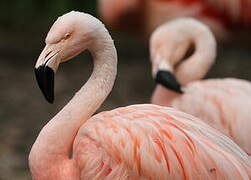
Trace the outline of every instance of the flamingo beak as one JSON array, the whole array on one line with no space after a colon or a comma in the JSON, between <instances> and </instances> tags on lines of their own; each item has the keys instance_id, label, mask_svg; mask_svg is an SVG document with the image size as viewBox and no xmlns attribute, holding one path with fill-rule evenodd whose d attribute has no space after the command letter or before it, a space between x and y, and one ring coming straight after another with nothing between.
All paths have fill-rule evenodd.
<instances>
[{"instance_id":1,"label":"flamingo beak","mask_svg":"<svg viewBox=\"0 0 251 180\"><path fill-rule=\"evenodd\" d=\"M59 65L59 60L58 55L59 51L57 51L54 45L46 45L46 46L40 55L37 61L35 68L35 73L36 79L40 89L42 92L45 98L49 103L53 103L54 99L54 77L56 72Z\"/></svg>"},{"instance_id":2,"label":"flamingo beak","mask_svg":"<svg viewBox=\"0 0 251 180\"><path fill-rule=\"evenodd\" d=\"M171 64L164 60L161 59L158 61L162 62L158 65L157 70L158 71L153 71L153 76L155 79L156 83L158 83L169 89L181 94L182 92L183 94L180 83L178 82L176 78L172 72L173 72L173 66Z\"/></svg>"},{"instance_id":3,"label":"flamingo beak","mask_svg":"<svg viewBox=\"0 0 251 180\"><path fill-rule=\"evenodd\" d=\"M183 93L182 88L181 90L181 86L178 82L173 74L169 71L163 70L159 70L156 75L155 80L158 83L169 89L181 94Z\"/></svg>"}]
</instances>

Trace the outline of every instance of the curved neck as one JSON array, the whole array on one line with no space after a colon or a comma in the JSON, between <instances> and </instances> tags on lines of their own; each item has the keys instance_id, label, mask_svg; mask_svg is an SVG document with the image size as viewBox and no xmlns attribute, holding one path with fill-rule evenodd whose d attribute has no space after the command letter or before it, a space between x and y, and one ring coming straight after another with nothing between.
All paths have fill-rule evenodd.
<instances>
[{"instance_id":1,"label":"curved neck","mask_svg":"<svg viewBox=\"0 0 251 180\"><path fill-rule=\"evenodd\" d=\"M64 158L69 159L69 155L71 152L74 139L81 125L83 125L92 115L96 111L106 98L110 92L113 86L115 80L117 68L117 53L112 39L107 31L103 31L98 33L94 36L96 40L93 41L91 48L89 48L94 60L94 69L92 74L89 79L83 87L79 90L68 104L45 126L40 133L36 141L33 146L31 151L31 155L38 156L43 159L43 162L46 163L46 160L50 161L59 159L60 158ZM58 155L62 155L61 157Z\"/></svg>"},{"instance_id":2,"label":"curved neck","mask_svg":"<svg viewBox=\"0 0 251 180\"><path fill-rule=\"evenodd\" d=\"M58 115L62 112L66 112L70 114L71 119L80 119L85 120L89 119L92 115L100 106L109 94L112 89L115 79L117 71L117 54L111 37L109 37L110 42L107 40L101 44L96 44L95 48L91 48L89 49L93 57L94 61L94 67L93 72L89 79L86 83L75 95L72 99L62 110Z\"/></svg>"},{"instance_id":3,"label":"curved neck","mask_svg":"<svg viewBox=\"0 0 251 180\"><path fill-rule=\"evenodd\" d=\"M186 59L176 67L175 72L176 77L179 82L183 85L188 83L194 81L201 79L205 76L208 71L213 64L215 60L216 52L216 41L212 33L207 27L200 23L196 22L195 24L191 24L187 26L186 25L187 30L187 34L185 38L187 38L187 41L190 41L190 43L195 45L195 49L193 55ZM179 60L183 60L181 56Z\"/></svg>"}]
</instances>

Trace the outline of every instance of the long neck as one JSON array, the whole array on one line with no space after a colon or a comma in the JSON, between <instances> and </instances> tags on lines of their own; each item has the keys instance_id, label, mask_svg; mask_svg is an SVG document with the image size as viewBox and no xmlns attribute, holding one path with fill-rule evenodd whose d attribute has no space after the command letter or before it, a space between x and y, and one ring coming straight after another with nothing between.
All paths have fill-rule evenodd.
<instances>
[{"instance_id":1,"label":"long neck","mask_svg":"<svg viewBox=\"0 0 251 180\"><path fill-rule=\"evenodd\" d=\"M193 81L198 80L204 77L214 62L215 61L216 51L216 41L211 31L205 26L197 22L193 22L195 23L187 24L187 30L187 39L193 43L194 43L195 47L195 49L194 54L187 59L185 60L176 67L175 74L179 82L183 85Z\"/></svg>"},{"instance_id":2,"label":"long neck","mask_svg":"<svg viewBox=\"0 0 251 180\"><path fill-rule=\"evenodd\" d=\"M32 148L31 154L33 153L43 159L50 161L58 157L59 154L63 156L63 158L69 158L69 154L72 149L72 144L80 126L84 124L92 115L96 111L106 98L110 92L113 86L115 80L117 68L117 55L116 50L114 46L113 41L107 31L103 31L97 35L97 40L92 44L92 48L89 49L93 56L94 62L94 69L92 74L86 84L79 90L68 104L45 126L40 133L35 143Z\"/></svg>"}]
</instances>

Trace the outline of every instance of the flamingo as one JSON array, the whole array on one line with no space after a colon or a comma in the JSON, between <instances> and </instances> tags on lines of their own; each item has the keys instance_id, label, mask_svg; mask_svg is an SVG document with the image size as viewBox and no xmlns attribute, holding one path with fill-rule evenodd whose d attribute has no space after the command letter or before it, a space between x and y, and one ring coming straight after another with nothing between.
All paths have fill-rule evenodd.
<instances>
[{"instance_id":1,"label":"flamingo","mask_svg":"<svg viewBox=\"0 0 251 180\"><path fill-rule=\"evenodd\" d=\"M232 78L201 80L199 79L203 78L215 61L216 51L216 44L214 36L204 24L190 18L181 18L165 24L161 26L152 34L150 42L151 49L152 69L153 75L159 84L154 91L151 102L158 105L171 106L180 110L198 117L207 123L230 137L249 154L251 154L251 145L249 132L251 131L251 116L249 112L251 108L251 86L250 82L244 80ZM189 57L181 61L185 53L191 44L195 44L195 52Z\"/></svg>"},{"instance_id":2,"label":"flamingo","mask_svg":"<svg viewBox=\"0 0 251 180\"><path fill-rule=\"evenodd\" d=\"M139 32L148 36L160 25L170 20L180 17L192 17L210 26L211 29L219 39L224 39L229 38L228 33L230 31L238 30L242 28L250 27L251 23L251 0L99 0L98 6L100 14L106 23L121 30L127 30Z\"/></svg>"},{"instance_id":3,"label":"flamingo","mask_svg":"<svg viewBox=\"0 0 251 180\"><path fill-rule=\"evenodd\" d=\"M111 90L115 80L117 68L117 53L112 39L105 27L99 20L88 14L72 11L58 18L51 28L46 39L46 45L39 57L35 66L36 77L39 85L45 97L51 104L54 99L53 86L53 80L59 64L70 59L85 50L89 50L93 56L94 64L93 72L89 79L64 108L44 126L33 145L29 155L29 165L33 179L37 180L92 179L111 179L115 180L136 179L225 179L249 179L251 175L251 161L246 153L230 139L196 118L190 115L171 108L148 104L133 105L99 113L93 116L93 114L107 97Z\"/></svg>"}]
</instances>

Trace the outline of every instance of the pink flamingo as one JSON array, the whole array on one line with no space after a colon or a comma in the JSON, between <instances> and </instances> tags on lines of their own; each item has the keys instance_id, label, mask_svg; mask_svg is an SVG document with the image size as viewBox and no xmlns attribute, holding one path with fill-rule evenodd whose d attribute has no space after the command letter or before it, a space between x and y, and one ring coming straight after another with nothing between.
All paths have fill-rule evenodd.
<instances>
[{"instance_id":1,"label":"pink flamingo","mask_svg":"<svg viewBox=\"0 0 251 180\"><path fill-rule=\"evenodd\" d=\"M40 55L35 67L36 75L40 88L48 101L53 103L53 78L59 64L73 57L87 49L92 53L94 60L94 70L88 81L76 94L73 98L41 131L31 150L29 157L29 164L33 178L37 180L86 179L86 180L97 179L127 180L163 179L249 179L251 175L251 161L248 155L237 146L233 141L194 117L174 109L150 104L134 105L92 115L102 103L110 92L114 84L117 68L117 53L112 39L108 32L100 21L90 15L79 12L70 12L58 18L47 35L45 48Z\"/></svg>"},{"instance_id":2,"label":"pink flamingo","mask_svg":"<svg viewBox=\"0 0 251 180\"><path fill-rule=\"evenodd\" d=\"M226 38L226 30L234 30L251 26L251 0L99 0L99 9L101 16L107 24L124 31L129 29L130 30L138 31L143 32L148 35L149 35L160 25L170 20L180 17L192 17L210 26L210 27L217 37L222 38Z\"/></svg>"},{"instance_id":3,"label":"pink flamingo","mask_svg":"<svg viewBox=\"0 0 251 180\"><path fill-rule=\"evenodd\" d=\"M200 22L187 18L183 18L172 21L159 27L153 34L151 38L151 54L153 75L161 85L157 85L152 98L152 103L162 105L175 107L180 110L198 117L230 137L238 144L249 154L251 154L251 144L249 132L251 131L251 115L249 111L251 108L251 86L250 82L243 80L231 78L220 79L200 80L208 71L211 66L214 62L216 53L216 43L212 34L208 28ZM191 56L180 62L191 43L195 45L195 51Z\"/></svg>"}]
</instances>

